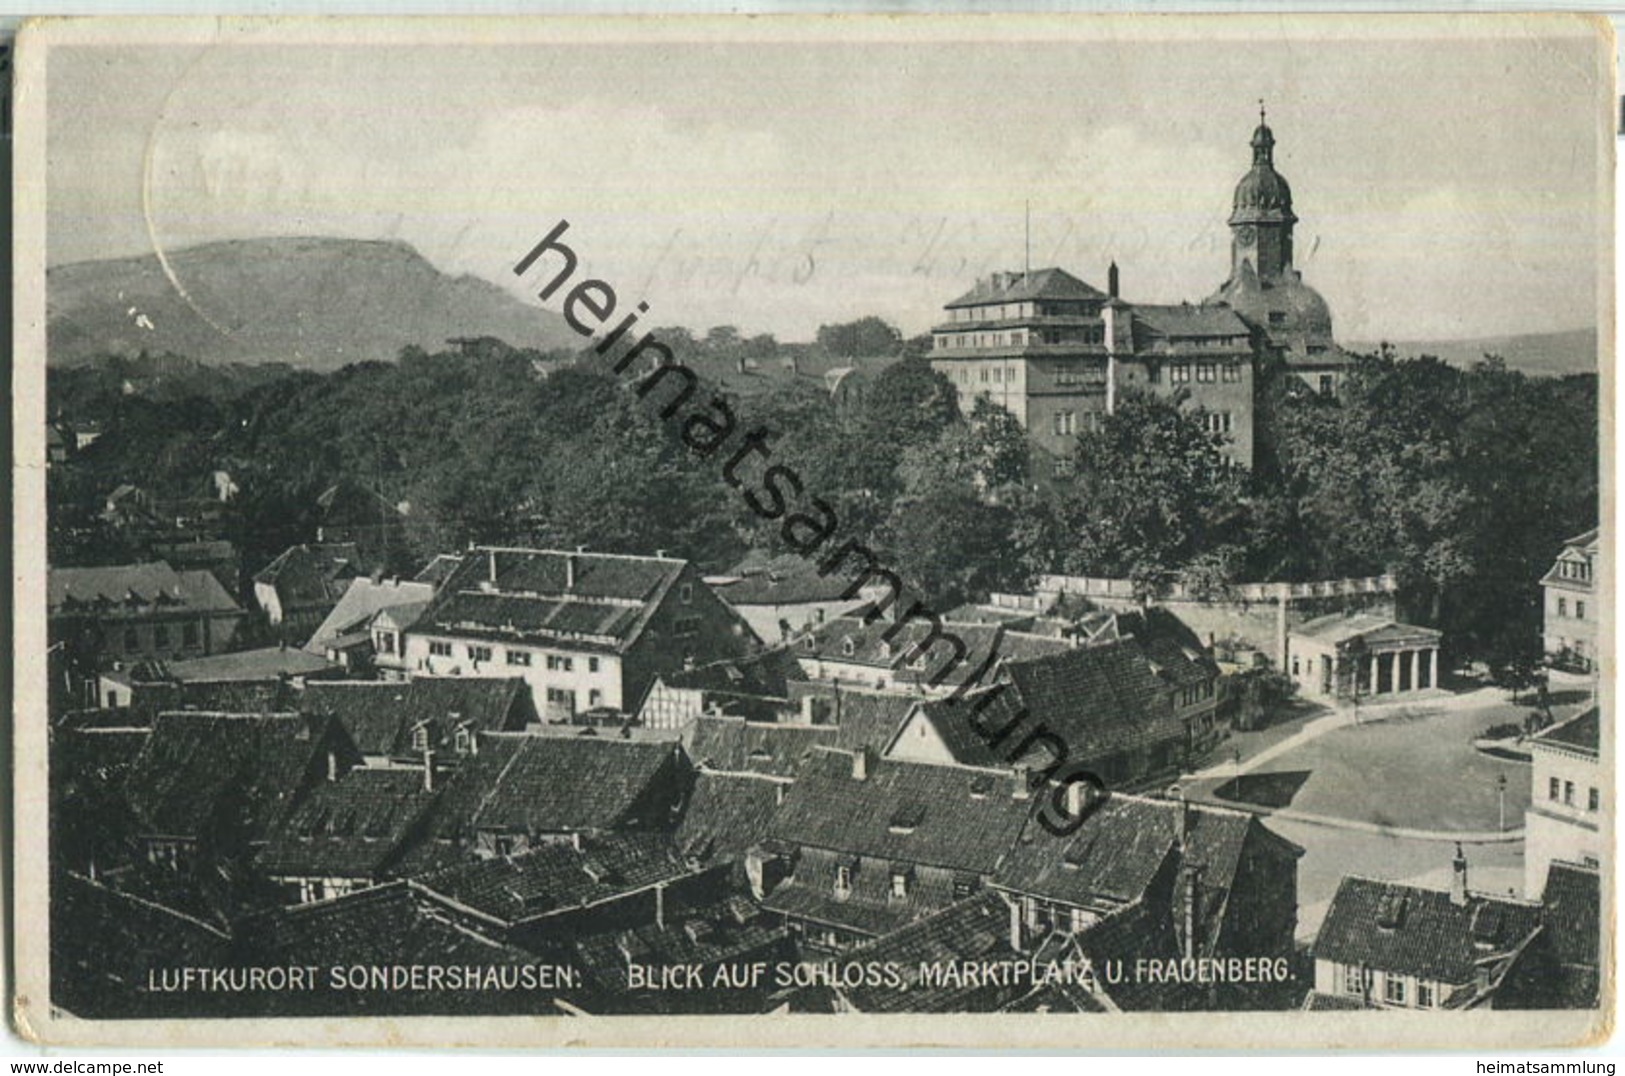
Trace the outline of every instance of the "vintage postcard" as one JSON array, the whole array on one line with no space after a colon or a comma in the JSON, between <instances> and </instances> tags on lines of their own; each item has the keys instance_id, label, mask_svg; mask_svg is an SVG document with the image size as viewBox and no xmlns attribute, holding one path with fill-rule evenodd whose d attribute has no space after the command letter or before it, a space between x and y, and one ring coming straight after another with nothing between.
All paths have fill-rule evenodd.
<instances>
[{"instance_id":1,"label":"vintage postcard","mask_svg":"<svg viewBox=\"0 0 1625 1076\"><path fill-rule=\"evenodd\" d=\"M38 21L16 44L16 1027L42 1043L135 1045L974 1046L1098 1048L1571 1047L1607 1038L1614 998L1612 489L1614 38L1601 18L1269 16Z\"/></svg>"}]
</instances>

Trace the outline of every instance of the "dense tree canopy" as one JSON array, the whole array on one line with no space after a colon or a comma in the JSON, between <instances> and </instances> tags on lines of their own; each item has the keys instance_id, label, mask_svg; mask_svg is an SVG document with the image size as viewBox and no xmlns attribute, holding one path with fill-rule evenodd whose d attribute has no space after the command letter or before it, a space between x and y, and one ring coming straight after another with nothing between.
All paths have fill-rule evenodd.
<instances>
[{"instance_id":1,"label":"dense tree canopy","mask_svg":"<svg viewBox=\"0 0 1625 1076\"><path fill-rule=\"evenodd\" d=\"M992 590L1023 587L1040 571L1129 576L1148 593L1171 580L1211 588L1240 579L1308 579L1391 571L1401 580L1406 615L1445 628L1452 646L1512 666L1529 653L1539 624L1538 581L1563 539L1597 520L1596 378L1529 379L1490 360L1471 370L1385 354L1362 359L1334 399L1320 396L1280 367L1261 371L1257 467L1249 474L1225 466L1221 441L1187 400L1125 394L1113 414L1078 438L1071 479L1037 478L1018 422L985 400L962 414L953 386L920 357L901 358L873 376L862 392L837 400L819 377L765 377L758 392L729 396L740 430L767 430L772 462L794 470L808 497L822 498L840 519L842 537L863 541L941 609ZM782 527L750 510L716 459L690 450L679 430L595 362L573 366L481 338L436 354L409 347L395 364L367 362L325 376L282 369L215 372L166 356L157 373L180 376L179 389L124 391L132 372L150 378L152 366L103 364L51 374L52 405L103 422L105 436L50 479L53 558L129 556L95 521L103 497L122 481L170 498L204 496L211 469L228 469L241 488L228 528L250 573L293 542L314 538L316 494L345 478L410 507L408 555L418 559L477 540L675 554L720 570L749 550L786 551ZM678 356L771 357L776 343L722 326L703 334L657 329ZM824 331L828 353L882 327L895 355L896 331L872 318Z\"/></svg>"}]
</instances>

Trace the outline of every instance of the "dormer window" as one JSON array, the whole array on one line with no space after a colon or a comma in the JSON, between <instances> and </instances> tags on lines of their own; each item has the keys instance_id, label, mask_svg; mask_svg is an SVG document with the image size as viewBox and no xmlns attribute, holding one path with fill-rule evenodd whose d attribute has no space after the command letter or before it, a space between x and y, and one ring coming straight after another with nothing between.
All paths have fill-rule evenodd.
<instances>
[{"instance_id":1,"label":"dormer window","mask_svg":"<svg viewBox=\"0 0 1625 1076\"><path fill-rule=\"evenodd\" d=\"M468 726L464 725L458 727L454 735L454 747L457 754L466 756L473 753L473 736Z\"/></svg>"},{"instance_id":2,"label":"dormer window","mask_svg":"<svg viewBox=\"0 0 1625 1076\"><path fill-rule=\"evenodd\" d=\"M888 643L882 642L879 647L880 657L883 659L890 659L892 655L892 646Z\"/></svg>"},{"instance_id":3,"label":"dormer window","mask_svg":"<svg viewBox=\"0 0 1625 1076\"><path fill-rule=\"evenodd\" d=\"M687 605L692 603L693 597L693 585L689 583L683 583L679 589L679 599L682 604Z\"/></svg>"},{"instance_id":4,"label":"dormer window","mask_svg":"<svg viewBox=\"0 0 1625 1076\"><path fill-rule=\"evenodd\" d=\"M907 872L894 867L891 876L890 895L893 900L905 900L908 896L908 877Z\"/></svg>"},{"instance_id":5,"label":"dormer window","mask_svg":"<svg viewBox=\"0 0 1625 1076\"><path fill-rule=\"evenodd\" d=\"M850 865L842 864L837 867L834 888L835 896L842 898L849 897L852 889L852 869Z\"/></svg>"},{"instance_id":6,"label":"dormer window","mask_svg":"<svg viewBox=\"0 0 1625 1076\"><path fill-rule=\"evenodd\" d=\"M841 649L843 656L850 657L854 655L856 647L853 641L849 636L842 639Z\"/></svg>"},{"instance_id":7,"label":"dormer window","mask_svg":"<svg viewBox=\"0 0 1625 1076\"><path fill-rule=\"evenodd\" d=\"M428 750L430 746L430 740L429 727L427 723L422 723L414 727L412 734L412 748L414 752L422 753Z\"/></svg>"}]
</instances>

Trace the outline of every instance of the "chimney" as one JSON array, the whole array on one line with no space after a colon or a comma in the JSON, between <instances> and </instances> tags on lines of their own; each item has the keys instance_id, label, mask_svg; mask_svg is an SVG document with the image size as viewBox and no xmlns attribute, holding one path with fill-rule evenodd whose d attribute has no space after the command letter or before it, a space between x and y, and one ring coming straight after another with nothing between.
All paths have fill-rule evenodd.
<instances>
[{"instance_id":1,"label":"chimney","mask_svg":"<svg viewBox=\"0 0 1625 1076\"><path fill-rule=\"evenodd\" d=\"M1468 891L1468 866L1460 843L1457 842L1453 862L1453 871L1450 895L1451 902L1458 906L1463 906L1467 903Z\"/></svg>"},{"instance_id":2,"label":"chimney","mask_svg":"<svg viewBox=\"0 0 1625 1076\"><path fill-rule=\"evenodd\" d=\"M434 753L431 748L425 747L423 754L423 787L425 792L431 792L435 791L434 770Z\"/></svg>"},{"instance_id":3,"label":"chimney","mask_svg":"<svg viewBox=\"0 0 1625 1076\"><path fill-rule=\"evenodd\" d=\"M786 784L782 782L775 783L775 806L782 806L785 797L786 789Z\"/></svg>"},{"instance_id":4,"label":"chimney","mask_svg":"<svg viewBox=\"0 0 1625 1076\"><path fill-rule=\"evenodd\" d=\"M811 692L802 696L801 700L800 713L802 723L811 724L815 723L815 710L814 705L815 699Z\"/></svg>"},{"instance_id":5,"label":"chimney","mask_svg":"<svg viewBox=\"0 0 1625 1076\"><path fill-rule=\"evenodd\" d=\"M1082 819L1096 807L1105 797L1104 790L1095 786L1092 782L1085 780L1072 782L1066 786L1066 808L1070 819Z\"/></svg>"},{"instance_id":6,"label":"chimney","mask_svg":"<svg viewBox=\"0 0 1625 1076\"><path fill-rule=\"evenodd\" d=\"M665 929L665 903L664 892L665 886L664 883L654 886L654 921L657 929Z\"/></svg>"},{"instance_id":7,"label":"chimney","mask_svg":"<svg viewBox=\"0 0 1625 1076\"><path fill-rule=\"evenodd\" d=\"M575 584L575 580L577 563L575 554L567 554L565 560L565 589L568 591L573 591Z\"/></svg>"},{"instance_id":8,"label":"chimney","mask_svg":"<svg viewBox=\"0 0 1625 1076\"><path fill-rule=\"evenodd\" d=\"M1119 270L1117 265L1114 261L1110 263L1108 271L1108 293L1110 297L1114 299L1119 297Z\"/></svg>"},{"instance_id":9,"label":"chimney","mask_svg":"<svg viewBox=\"0 0 1625 1076\"><path fill-rule=\"evenodd\" d=\"M338 762L335 751L330 748L327 753L327 782L335 782L338 778Z\"/></svg>"},{"instance_id":10,"label":"chimney","mask_svg":"<svg viewBox=\"0 0 1625 1076\"><path fill-rule=\"evenodd\" d=\"M742 355L737 361L736 367L738 373L743 374L747 372L746 360Z\"/></svg>"},{"instance_id":11,"label":"chimney","mask_svg":"<svg viewBox=\"0 0 1625 1076\"><path fill-rule=\"evenodd\" d=\"M1030 767L1024 763L1017 763L1012 766L1013 775L1015 780L1012 795L1015 800L1027 800L1030 796Z\"/></svg>"},{"instance_id":12,"label":"chimney","mask_svg":"<svg viewBox=\"0 0 1625 1076\"><path fill-rule=\"evenodd\" d=\"M865 746L852 752L852 764L851 775L853 780L864 781L868 779L871 762L871 749Z\"/></svg>"}]
</instances>

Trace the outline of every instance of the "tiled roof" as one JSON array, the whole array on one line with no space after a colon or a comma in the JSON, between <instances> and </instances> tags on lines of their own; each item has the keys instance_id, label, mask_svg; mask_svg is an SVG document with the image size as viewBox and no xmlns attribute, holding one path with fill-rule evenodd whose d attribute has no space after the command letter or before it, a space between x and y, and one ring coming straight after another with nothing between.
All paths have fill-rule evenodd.
<instances>
[{"instance_id":1,"label":"tiled roof","mask_svg":"<svg viewBox=\"0 0 1625 1076\"><path fill-rule=\"evenodd\" d=\"M1130 637L1153 664L1161 677L1175 687L1192 687L1202 685L1217 679L1218 667L1206 653L1198 636L1175 615L1160 607L1138 612L1116 614L1116 634L1120 637Z\"/></svg>"},{"instance_id":2,"label":"tiled roof","mask_svg":"<svg viewBox=\"0 0 1625 1076\"><path fill-rule=\"evenodd\" d=\"M163 681L141 682L133 696L132 707L145 714L166 710L191 710L238 714L288 713L296 709L297 692L292 683L283 679L238 681L234 680Z\"/></svg>"},{"instance_id":3,"label":"tiled roof","mask_svg":"<svg viewBox=\"0 0 1625 1076\"><path fill-rule=\"evenodd\" d=\"M581 840L580 847L567 843L547 845L518 855L486 860L437 872L416 880L420 888L445 900L510 925L566 911L582 908L690 875L695 869L683 860L668 836L656 834L621 834Z\"/></svg>"},{"instance_id":4,"label":"tiled roof","mask_svg":"<svg viewBox=\"0 0 1625 1076\"><path fill-rule=\"evenodd\" d=\"M891 670L897 683L929 683L956 654L950 642L934 642L927 654L915 655L915 647L931 635L932 625L919 619L910 620L888 640L884 637L897 626L886 616L867 623L862 613L849 613L834 617L798 638L791 646L797 657L835 663L856 664ZM943 624L943 634L955 636L965 644L966 654L941 682L944 686L957 684L974 675L990 656L999 654L1001 627L987 624ZM911 662L923 657L923 668L910 668Z\"/></svg>"},{"instance_id":5,"label":"tiled roof","mask_svg":"<svg viewBox=\"0 0 1625 1076\"><path fill-rule=\"evenodd\" d=\"M335 668L324 659L295 648L268 647L253 650L237 651L177 661L151 664L147 666L158 679L181 683L271 681L286 677L305 676L326 672Z\"/></svg>"},{"instance_id":6,"label":"tiled roof","mask_svg":"<svg viewBox=\"0 0 1625 1076\"><path fill-rule=\"evenodd\" d=\"M461 554L438 554L423 567L414 578L414 581L427 583L436 588L448 578L462 562Z\"/></svg>"},{"instance_id":7,"label":"tiled roof","mask_svg":"<svg viewBox=\"0 0 1625 1076\"><path fill-rule=\"evenodd\" d=\"M833 715L836 723L835 747L848 751L868 747L878 755L888 746L918 700L916 696L890 692L878 692L842 688L834 697Z\"/></svg>"},{"instance_id":8,"label":"tiled roof","mask_svg":"<svg viewBox=\"0 0 1625 1076\"><path fill-rule=\"evenodd\" d=\"M375 614L385 609L398 609L414 604L424 608L435 592L430 583L397 580L375 581L367 576L350 579L337 603L305 645L305 650L318 654L324 653L328 643L341 636L365 627Z\"/></svg>"},{"instance_id":9,"label":"tiled roof","mask_svg":"<svg viewBox=\"0 0 1625 1076\"><path fill-rule=\"evenodd\" d=\"M961 1013L997 1011L1031 989L1031 984L1019 981L1001 985L991 975L986 982L979 975L952 987L921 983L918 970L924 965L944 966L983 960L1018 959L1009 946L1010 907L997 893L984 892L934 913L853 950L846 958L853 962L895 963L903 970L904 986L862 986L842 990L854 1010L866 1013L911 1012Z\"/></svg>"},{"instance_id":10,"label":"tiled roof","mask_svg":"<svg viewBox=\"0 0 1625 1076\"><path fill-rule=\"evenodd\" d=\"M721 598L733 605L784 605L814 602L850 601L854 607L862 602L862 597L847 598L846 594L857 572L855 566L847 565L840 571L820 574L818 561L790 553L769 559L754 553L728 571L707 581Z\"/></svg>"},{"instance_id":11,"label":"tiled roof","mask_svg":"<svg viewBox=\"0 0 1625 1076\"><path fill-rule=\"evenodd\" d=\"M1003 854L1014 844L1032 802L1016 796L1017 782L1013 776L959 767L870 759L866 778L853 778L853 757L849 753L820 748L801 773L768 828L772 837L786 842L899 861L991 874Z\"/></svg>"},{"instance_id":12,"label":"tiled roof","mask_svg":"<svg viewBox=\"0 0 1625 1076\"><path fill-rule=\"evenodd\" d=\"M1121 794L1110 794L1073 834L1059 838L1031 821L995 876L994 884L1011 891L1096 910L1108 910L1142 899L1160 874L1183 865L1202 868L1198 881L1204 898L1200 910L1206 925L1200 934L1210 946L1219 942L1224 924L1219 920L1249 839L1278 850L1283 868L1295 875L1298 847L1271 833L1249 813ZM1180 843L1178 829L1181 810L1185 818L1184 844Z\"/></svg>"},{"instance_id":13,"label":"tiled roof","mask_svg":"<svg viewBox=\"0 0 1625 1076\"><path fill-rule=\"evenodd\" d=\"M781 782L751 775L714 773L702 770L698 775L673 838L682 854L709 861L737 859L763 839L784 788Z\"/></svg>"},{"instance_id":14,"label":"tiled roof","mask_svg":"<svg viewBox=\"0 0 1625 1076\"><path fill-rule=\"evenodd\" d=\"M1571 547L1592 548L1597 546L1599 537L1600 528L1594 527L1582 533L1566 539L1562 542L1565 547Z\"/></svg>"},{"instance_id":15,"label":"tiled roof","mask_svg":"<svg viewBox=\"0 0 1625 1076\"><path fill-rule=\"evenodd\" d=\"M435 746L452 733L453 722L469 725L475 732L513 732L523 728L530 690L522 678L446 677L418 677L406 682L372 681L316 682L307 686L299 706L304 713L330 715L338 720L363 754L388 756L409 753L412 729L426 721L436 729Z\"/></svg>"},{"instance_id":16,"label":"tiled roof","mask_svg":"<svg viewBox=\"0 0 1625 1076\"><path fill-rule=\"evenodd\" d=\"M713 693L761 698L787 699L789 681L804 679L793 650L786 647L776 647L748 658L726 659L663 675L662 680L668 687Z\"/></svg>"},{"instance_id":17,"label":"tiled roof","mask_svg":"<svg viewBox=\"0 0 1625 1076\"><path fill-rule=\"evenodd\" d=\"M147 615L172 611L235 612L241 609L211 573L202 570L177 572L166 563L158 562L87 568L51 568L48 574L47 599L50 614Z\"/></svg>"},{"instance_id":18,"label":"tiled roof","mask_svg":"<svg viewBox=\"0 0 1625 1076\"><path fill-rule=\"evenodd\" d=\"M1165 305L1149 305L1135 303L1132 311L1136 329L1155 337L1239 337L1244 347L1250 334L1247 326L1230 308L1221 306ZM1136 330L1136 344L1139 344L1141 332Z\"/></svg>"},{"instance_id":19,"label":"tiled roof","mask_svg":"<svg viewBox=\"0 0 1625 1076\"><path fill-rule=\"evenodd\" d=\"M425 634L474 635L622 650L634 644L663 598L687 566L685 561L649 557L563 551L473 548L440 587L435 600L417 626Z\"/></svg>"},{"instance_id":20,"label":"tiled roof","mask_svg":"<svg viewBox=\"0 0 1625 1076\"><path fill-rule=\"evenodd\" d=\"M1156 961L1164 965L1182 956L1170 909L1165 901L1137 901L1108 915L1075 936L1078 951L1097 969L1104 969L1118 961L1122 967L1138 967L1137 961ZM1171 1012L1195 1007L1202 986L1161 980L1149 975L1129 974L1116 983L1102 982L1100 986L1119 1010L1134 1012Z\"/></svg>"},{"instance_id":21,"label":"tiled roof","mask_svg":"<svg viewBox=\"0 0 1625 1076\"><path fill-rule=\"evenodd\" d=\"M1540 926L1541 908L1538 904L1474 893L1461 906L1453 903L1449 892L1354 876L1345 877L1326 914L1312 951L1317 959L1405 974L1453 985L1473 982L1476 965L1487 959L1512 952L1524 944Z\"/></svg>"},{"instance_id":22,"label":"tiled roof","mask_svg":"<svg viewBox=\"0 0 1625 1076\"><path fill-rule=\"evenodd\" d=\"M1601 962L1600 901L1600 876L1598 870L1555 860L1549 868L1542 896L1543 919L1556 956L1561 964L1597 967Z\"/></svg>"},{"instance_id":23,"label":"tiled roof","mask_svg":"<svg viewBox=\"0 0 1625 1076\"><path fill-rule=\"evenodd\" d=\"M478 737L478 755L464 761L448 782L436 814L449 813L448 823L463 830L492 829L544 832L589 832L610 830L630 816L680 750L674 743L593 737L556 738L508 734L488 734Z\"/></svg>"},{"instance_id":24,"label":"tiled roof","mask_svg":"<svg viewBox=\"0 0 1625 1076\"><path fill-rule=\"evenodd\" d=\"M1291 629L1292 634L1311 637L1329 644L1339 644L1357 638L1363 639L1367 644L1376 644L1388 641L1415 641L1419 643L1436 643L1442 634L1438 630L1424 627L1402 624L1390 618L1365 614L1348 615L1330 614L1302 623Z\"/></svg>"},{"instance_id":25,"label":"tiled roof","mask_svg":"<svg viewBox=\"0 0 1625 1076\"><path fill-rule=\"evenodd\" d=\"M271 876L316 877L376 877L394 856L434 798L424 787L424 777L419 771L356 768L336 781L320 783L278 822L256 863L260 869Z\"/></svg>"},{"instance_id":26,"label":"tiled roof","mask_svg":"<svg viewBox=\"0 0 1625 1076\"><path fill-rule=\"evenodd\" d=\"M793 777L818 745L833 746L837 732L835 726L750 722L741 718L703 715L696 719L689 752L695 764L711 770L732 773L752 773L782 777Z\"/></svg>"},{"instance_id":27,"label":"tiled roof","mask_svg":"<svg viewBox=\"0 0 1625 1076\"><path fill-rule=\"evenodd\" d=\"M337 602L351 579L358 575L358 553L354 543L333 543L329 544L303 544L290 547L254 576L254 583L272 586L285 607L294 609L327 606Z\"/></svg>"},{"instance_id":28,"label":"tiled roof","mask_svg":"<svg viewBox=\"0 0 1625 1076\"><path fill-rule=\"evenodd\" d=\"M1061 269L1053 267L1022 272L997 273L978 281L974 288L946 305L947 309L997 303L1042 299L1075 299L1106 300L1107 295Z\"/></svg>"},{"instance_id":29,"label":"tiled roof","mask_svg":"<svg viewBox=\"0 0 1625 1076\"><path fill-rule=\"evenodd\" d=\"M790 955L787 931L759 913L754 905L744 898L735 896L695 907L678 907L675 901L669 901L663 927L648 923L581 936L574 943L576 962L583 970L590 986L605 996L611 1011L634 1011L641 1014L706 1007L717 995L694 997L672 992L628 990L628 965L661 966L697 965L707 968L726 962L744 962Z\"/></svg>"},{"instance_id":30,"label":"tiled roof","mask_svg":"<svg viewBox=\"0 0 1625 1076\"><path fill-rule=\"evenodd\" d=\"M407 883L396 882L363 890L335 899L280 909L252 920L242 932L259 952L274 954L287 963L338 966L383 964L494 965L534 964L537 956L503 944L448 921L429 901L415 894Z\"/></svg>"},{"instance_id":31,"label":"tiled roof","mask_svg":"<svg viewBox=\"0 0 1625 1076\"><path fill-rule=\"evenodd\" d=\"M941 699L922 703L922 712L961 765L1009 766L1008 752L1015 744L994 746L989 732L1021 724L1030 730L1041 724L1065 743L1071 760L1093 760L1184 738L1184 726L1174 712L1164 682L1133 641L1120 641L1070 648L1053 655L1005 665L1009 682L969 694L957 702Z\"/></svg>"},{"instance_id":32,"label":"tiled roof","mask_svg":"<svg viewBox=\"0 0 1625 1076\"><path fill-rule=\"evenodd\" d=\"M1549 743L1582 750L1594 754L1599 751L1600 739L1600 708L1593 707L1578 715L1544 730L1534 738L1534 743Z\"/></svg>"},{"instance_id":33,"label":"tiled roof","mask_svg":"<svg viewBox=\"0 0 1625 1076\"><path fill-rule=\"evenodd\" d=\"M324 749L324 737L299 715L246 716L188 712L159 714L143 748L131 766L124 784L127 798L148 834L175 837L199 836L203 828L218 821L222 802L240 799L244 825L250 839L263 838L276 817L291 806L308 775L318 767L317 757Z\"/></svg>"}]
</instances>

